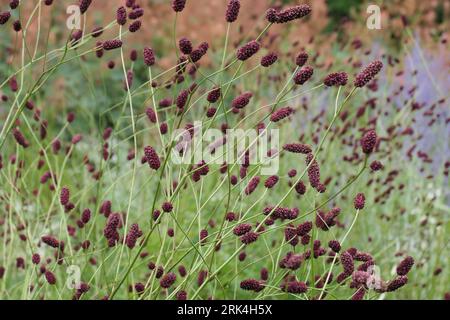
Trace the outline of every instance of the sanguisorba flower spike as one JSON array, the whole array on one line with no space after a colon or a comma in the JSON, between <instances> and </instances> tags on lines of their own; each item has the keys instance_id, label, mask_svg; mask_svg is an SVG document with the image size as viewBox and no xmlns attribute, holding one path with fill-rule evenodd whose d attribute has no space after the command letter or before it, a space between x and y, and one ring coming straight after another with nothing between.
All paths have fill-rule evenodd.
<instances>
[{"instance_id":1,"label":"sanguisorba flower spike","mask_svg":"<svg viewBox=\"0 0 450 320\"><path fill-rule=\"evenodd\" d=\"M309 80L312 76L314 72L313 68L309 66L304 66L295 74L294 79L295 84L300 85L302 85Z\"/></svg>"},{"instance_id":2,"label":"sanguisorba flower spike","mask_svg":"<svg viewBox=\"0 0 450 320\"><path fill-rule=\"evenodd\" d=\"M81 14L84 14L88 9L92 2L92 0L80 0L79 2L79 6Z\"/></svg>"},{"instance_id":3,"label":"sanguisorba flower spike","mask_svg":"<svg viewBox=\"0 0 450 320\"><path fill-rule=\"evenodd\" d=\"M369 154L372 153L377 142L377 135L375 131L376 130L368 130L363 136L360 141L362 149L365 154Z\"/></svg>"},{"instance_id":4,"label":"sanguisorba flower spike","mask_svg":"<svg viewBox=\"0 0 450 320\"><path fill-rule=\"evenodd\" d=\"M238 59L239 60L244 61L249 59L250 58L259 51L260 47L260 45L256 40L252 40L237 50L237 54L236 55Z\"/></svg>"},{"instance_id":5,"label":"sanguisorba flower spike","mask_svg":"<svg viewBox=\"0 0 450 320\"><path fill-rule=\"evenodd\" d=\"M311 8L309 5L303 4L283 10L279 11L275 10L276 9L271 8L267 11L266 16L267 20L271 23L286 23L298 19L305 17L311 13Z\"/></svg>"},{"instance_id":6,"label":"sanguisorba flower spike","mask_svg":"<svg viewBox=\"0 0 450 320\"><path fill-rule=\"evenodd\" d=\"M154 65L155 63L155 57L153 49L148 47L145 47L143 51L144 63L149 67Z\"/></svg>"},{"instance_id":7,"label":"sanguisorba flower spike","mask_svg":"<svg viewBox=\"0 0 450 320\"><path fill-rule=\"evenodd\" d=\"M381 70L383 66L382 62L378 60L376 60L371 63L358 74L355 79L354 82L355 87L363 87L369 83Z\"/></svg>"},{"instance_id":8,"label":"sanguisorba flower spike","mask_svg":"<svg viewBox=\"0 0 450 320\"><path fill-rule=\"evenodd\" d=\"M186 2L186 0L173 0L172 3L172 9L176 12L180 12L184 10Z\"/></svg>"},{"instance_id":9,"label":"sanguisorba flower spike","mask_svg":"<svg viewBox=\"0 0 450 320\"><path fill-rule=\"evenodd\" d=\"M225 16L228 23L231 23L237 20L239 14L240 8L240 1L238 0L230 0L228 4L226 14Z\"/></svg>"},{"instance_id":10,"label":"sanguisorba flower spike","mask_svg":"<svg viewBox=\"0 0 450 320\"><path fill-rule=\"evenodd\" d=\"M144 150L145 158L146 161L150 167L151 168L155 170L158 170L161 164L158 156L156 152L151 146L147 146Z\"/></svg>"}]
</instances>

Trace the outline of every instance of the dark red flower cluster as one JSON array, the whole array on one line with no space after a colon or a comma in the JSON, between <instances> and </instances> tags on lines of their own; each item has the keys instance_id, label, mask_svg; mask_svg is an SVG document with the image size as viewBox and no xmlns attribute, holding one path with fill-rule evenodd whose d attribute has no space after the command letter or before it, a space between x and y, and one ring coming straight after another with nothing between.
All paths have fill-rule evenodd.
<instances>
[{"instance_id":1,"label":"dark red flower cluster","mask_svg":"<svg viewBox=\"0 0 450 320\"><path fill-rule=\"evenodd\" d=\"M277 122L291 115L294 111L291 107L284 107L286 108L282 108L272 113L270 120L273 122Z\"/></svg>"},{"instance_id":2,"label":"dark red flower cluster","mask_svg":"<svg viewBox=\"0 0 450 320\"><path fill-rule=\"evenodd\" d=\"M289 152L296 153L306 154L310 154L312 151L311 147L309 145L298 143L293 143L289 144L285 144L283 147L283 149Z\"/></svg>"},{"instance_id":3,"label":"dark red flower cluster","mask_svg":"<svg viewBox=\"0 0 450 320\"><path fill-rule=\"evenodd\" d=\"M298 67L303 67L306 63L308 59L309 56L308 55L306 52L300 52L297 56L295 62Z\"/></svg>"},{"instance_id":4,"label":"dark red flower cluster","mask_svg":"<svg viewBox=\"0 0 450 320\"><path fill-rule=\"evenodd\" d=\"M324 80L324 85L329 86L327 87L336 86L344 86L346 85L348 80L348 76L347 73L343 72L338 72L336 73L332 73L326 76L326 77Z\"/></svg>"},{"instance_id":5,"label":"dark red flower cluster","mask_svg":"<svg viewBox=\"0 0 450 320\"><path fill-rule=\"evenodd\" d=\"M243 61L245 61L250 58L259 51L260 47L259 41L253 40L238 49L236 55L238 60Z\"/></svg>"},{"instance_id":6,"label":"dark red flower cluster","mask_svg":"<svg viewBox=\"0 0 450 320\"><path fill-rule=\"evenodd\" d=\"M58 248L60 247L60 243L55 237L49 236L42 236L41 238L42 242L53 248Z\"/></svg>"},{"instance_id":7,"label":"dark red flower cluster","mask_svg":"<svg viewBox=\"0 0 450 320\"><path fill-rule=\"evenodd\" d=\"M12 131L14 137L17 143L24 148L26 148L30 145L26 138L25 138L18 128L14 128Z\"/></svg>"},{"instance_id":8,"label":"dark red flower cluster","mask_svg":"<svg viewBox=\"0 0 450 320\"><path fill-rule=\"evenodd\" d=\"M289 208L281 207L277 207L275 208L271 206L268 206L263 209L263 214L265 215L269 215L270 213L270 218L275 220L278 219L284 219L291 220L295 219L298 215L298 209L294 208L293 209Z\"/></svg>"},{"instance_id":9,"label":"dark red flower cluster","mask_svg":"<svg viewBox=\"0 0 450 320\"><path fill-rule=\"evenodd\" d=\"M264 285L261 282L261 281L254 279L248 279L241 281L240 286L241 289L249 291L253 291L258 292L264 289Z\"/></svg>"},{"instance_id":10,"label":"dark red flower cluster","mask_svg":"<svg viewBox=\"0 0 450 320\"><path fill-rule=\"evenodd\" d=\"M202 42L196 49L191 52L190 57L190 58L194 64L195 63L198 62L207 52L209 48L209 44L206 42Z\"/></svg>"},{"instance_id":11,"label":"dark red flower cluster","mask_svg":"<svg viewBox=\"0 0 450 320\"><path fill-rule=\"evenodd\" d=\"M108 40L104 42L103 43L103 49L108 51L111 50L116 49L122 47L122 41L118 39L113 39L115 40Z\"/></svg>"},{"instance_id":12,"label":"dark red flower cluster","mask_svg":"<svg viewBox=\"0 0 450 320\"><path fill-rule=\"evenodd\" d=\"M279 177L275 175L274 175L267 178L264 184L266 188L270 189L274 187L279 180Z\"/></svg>"},{"instance_id":13,"label":"dark red flower cluster","mask_svg":"<svg viewBox=\"0 0 450 320\"><path fill-rule=\"evenodd\" d=\"M218 87L210 91L207 96L207 101L211 103L214 103L218 101L221 95L221 89L222 88Z\"/></svg>"},{"instance_id":14,"label":"dark red flower cluster","mask_svg":"<svg viewBox=\"0 0 450 320\"><path fill-rule=\"evenodd\" d=\"M144 63L149 67L155 64L155 57L153 49L148 47L145 47L143 50Z\"/></svg>"},{"instance_id":15,"label":"dark red flower cluster","mask_svg":"<svg viewBox=\"0 0 450 320\"><path fill-rule=\"evenodd\" d=\"M84 14L88 9L92 2L92 0L80 0L79 2L79 6L81 14Z\"/></svg>"},{"instance_id":16,"label":"dark red flower cluster","mask_svg":"<svg viewBox=\"0 0 450 320\"><path fill-rule=\"evenodd\" d=\"M314 72L313 68L312 68L308 66L304 66L295 74L294 79L295 84L300 85L302 85L309 80L312 76Z\"/></svg>"},{"instance_id":17,"label":"dark red flower cluster","mask_svg":"<svg viewBox=\"0 0 450 320\"><path fill-rule=\"evenodd\" d=\"M272 23L286 23L306 16L311 13L311 7L305 4L289 8L284 10L278 11L272 8L269 9L266 14L267 20Z\"/></svg>"},{"instance_id":18,"label":"dark red flower cluster","mask_svg":"<svg viewBox=\"0 0 450 320\"><path fill-rule=\"evenodd\" d=\"M106 225L104 229L104 235L108 242L109 247L114 247L119 240L120 238L119 234L117 229L120 227L121 223L121 219L120 214L116 213L112 213L108 218Z\"/></svg>"},{"instance_id":19,"label":"dark red flower cluster","mask_svg":"<svg viewBox=\"0 0 450 320\"><path fill-rule=\"evenodd\" d=\"M244 191L246 195L249 195L254 192L255 188L256 189L260 182L260 178L257 176L251 179L248 184Z\"/></svg>"},{"instance_id":20,"label":"dark red flower cluster","mask_svg":"<svg viewBox=\"0 0 450 320\"><path fill-rule=\"evenodd\" d=\"M238 0L230 0L227 6L226 15L225 13L226 21L229 23L231 23L237 20L239 14L240 8L240 1Z\"/></svg>"},{"instance_id":21,"label":"dark red flower cluster","mask_svg":"<svg viewBox=\"0 0 450 320\"><path fill-rule=\"evenodd\" d=\"M160 285L161 287L166 289L169 288L175 283L176 279L176 274L172 272L169 272L162 277L160 281Z\"/></svg>"},{"instance_id":22,"label":"dark red flower cluster","mask_svg":"<svg viewBox=\"0 0 450 320\"><path fill-rule=\"evenodd\" d=\"M354 82L355 87L363 87L369 83L381 70L383 66L382 62L378 60L376 60L371 63L358 74L355 79Z\"/></svg>"},{"instance_id":23,"label":"dark red flower cluster","mask_svg":"<svg viewBox=\"0 0 450 320\"><path fill-rule=\"evenodd\" d=\"M128 233L125 241L127 246L131 249L135 247L137 239L143 235L142 231L139 228L138 224L132 224Z\"/></svg>"},{"instance_id":24,"label":"dark red flower cluster","mask_svg":"<svg viewBox=\"0 0 450 320\"><path fill-rule=\"evenodd\" d=\"M377 142L377 135L375 131L376 130L368 130L363 136L360 141L362 149L365 154L369 154L373 152L374 149Z\"/></svg>"},{"instance_id":25,"label":"dark red flower cluster","mask_svg":"<svg viewBox=\"0 0 450 320\"><path fill-rule=\"evenodd\" d=\"M275 63L278 59L278 55L272 52L266 55L261 58L261 66L266 67L266 68L270 66Z\"/></svg>"},{"instance_id":26,"label":"dark red flower cluster","mask_svg":"<svg viewBox=\"0 0 450 320\"><path fill-rule=\"evenodd\" d=\"M408 256L400 262L396 269L397 274L400 276L406 276L413 266L414 264L414 259L410 256Z\"/></svg>"},{"instance_id":27,"label":"dark red flower cluster","mask_svg":"<svg viewBox=\"0 0 450 320\"><path fill-rule=\"evenodd\" d=\"M172 3L172 9L176 12L180 12L184 10L186 2L186 0L173 0Z\"/></svg>"},{"instance_id":28,"label":"dark red flower cluster","mask_svg":"<svg viewBox=\"0 0 450 320\"><path fill-rule=\"evenodd\" d=\"M181 38L179 41L179 48L182 53L186 55L188 55L192 52L193 46L192 48L192 43L189 39L185 38Z\"/></svg>"},{"instance_id":29,"label":"dark red flower cluster","mask_svg":"<svg viewBox=\"0 0 450 320\"><path fill-rule=\"evenodd\" d=\"M354 205L355 209L360 210L362 210L364 208L365 204L365 197L363 193L358 193L355 198L354 201Z\"/></svg>"},{"instance_id":30,"label":"dark red flower cluster","mask_svg":"<svg viewBox=\"0 0 450 320\"><path fill-rule=\"evenodd\" d=\"M144 153L145 159L148 164L150 167L151 168L155 170L158 170L161 164L158 155L154 149L150 146L148 146L144 148Z\"/></svg>"},{"instance_id":31,"label":"dark red flower cluster","mask_svg":"<svg viewBox=\"0 0 450 320\"><path fill-rule=\"evenodd\" d=\"M253 96L254 95L250 92L245 92L232 100L232 105L231 103L232 108L241 109L248 105L250 101L250 100Z\"/></svg>"}]
</instances>

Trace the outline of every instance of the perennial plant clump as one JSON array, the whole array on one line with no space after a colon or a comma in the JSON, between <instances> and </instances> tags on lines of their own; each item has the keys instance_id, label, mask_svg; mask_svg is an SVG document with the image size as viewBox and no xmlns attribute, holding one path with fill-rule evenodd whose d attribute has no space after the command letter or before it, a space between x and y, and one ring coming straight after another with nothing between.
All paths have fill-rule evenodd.
<instances>
[{"instance_id":1,"label":"perennial plant clump","mask_svg":"<svg viewBox=\"0 0 450 320\"><path fill-rule=\"evenodd\" d=\"M424 151L421 138L428 133L415 115L422 112L430 121L426 127L448 132L449 116L443 96L434 96L431 104L415 102L415 92L421 84L404 82L392 92L394 85L388 76L417 72L403 69L401 59L367 45L365 53L357 39L344 39L331 50L314 49L315 38L280 44L275 40L298 26L314 23L310 4L265 8L256 31L245 33L239 25L247 16L241 0L228 0L214 19L228 30L222 40L200 42L194 32L180 28L180 17L192 15L197 1L173 0L165 4L174 22L170 43L159 44L157 37L138 37L151 27L145 1L122 1L120 8L107 7L114 19L100 27L87 18L78 30L65 30L56 36L66 40L40 46L41 36L30 34L29 20L37 19L39 33L44 26L40 11L53 14L62 8L54 1L34 1L37 9L25 16L25 1L11 1L8 7L0 8L0 32L5 39L12 30L17 41L1 55L8 64L0 78L0 200L0 298L53 299L302 299L313 300L332 299L423 298L422 287L434 298L435 292L444 297L439 281L432 278L450 274L438 256L440 241L445 241L448 207L438 186L448 180L449 160ZM224 157L227 145L234 140L233 132L246 146L232 158ZM96 1L79 0L78 6L84 19L97 13ZM66 288L67 267L79 268L81 278L76 288ZM276 170L265 174L266 162L254 159L270 159ZM397 110L393 106L400 100L405 106ZM261 137L267 138L268 146L263 146Z\"/></svg>"}]
</instances>

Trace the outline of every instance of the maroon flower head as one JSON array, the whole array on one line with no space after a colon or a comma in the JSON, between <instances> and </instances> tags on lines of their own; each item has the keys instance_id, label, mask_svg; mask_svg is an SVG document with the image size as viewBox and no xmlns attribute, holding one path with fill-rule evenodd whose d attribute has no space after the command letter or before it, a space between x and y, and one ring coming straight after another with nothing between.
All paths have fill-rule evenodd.
<instances>
[{"instance_id":1,"label":"maroon flower head","mask_svg":"<svg viewBox=\"0 0 450 320\"><path fill-rule=\"evenodd\" d=\"M335 240L330 240L328 245L331 250L333 250L333 252L338 253L339 253L341 249L341 245L340 245L339 241Z\"/></svg>"},{"instance_id":2,"label":"maroon flower head","mask_svg":"<svg viewBox=\"0 0 450 320\"><path fill-rule=\"evenodd\" d=\"M254 191L257 187L260 182L260 177L256 176L257 177L253 177L249 182L245 190L245 194L248 195L249 195L254 192Z\"/></svg>"},{"instance_id":3,"label":"maroon flower head","mask_svg":"<svg viewBox=\"0 0 450 320\"><path fill-rule=\"evenodd\" d=\"M91 4L92 0L80 0L79 2L79 6L81 14L84 14L88 9Z\"/></svg>"},{"instance_id":4,"label":"maroon flower head","mask_svg":"<svg viewBox=\"0 0 450 320\"><path fill-rule=\"evenodd\" d=\"M85 224L87 224L90 220L91 216L91 212L90 209L85 209L82 214L81 217L81 221Z\"/></svg>"},{"instance_id":5,"label":"maroon flower head","mask_svg":"<svg viewBox=\"0 0 450 320\"><path fill-rule=\"evenodd\" d=\"M248 43L237 50L237 54L236 55L238 59L239 60L244 61L248 59L258 52L260 48L260 44L255 40L253 40Z\"/></svg>"},{"instance_id":6,"label":"maroon flower head","mask_svg":"<svg viewBox=\"0 0 450 320\"><path fill-rule=\"evenodd\" d=\"M60 195L60 203L64 206L68 204L70 200L70 192L68 188L67 187L63 187L61 190Z\"/></svg>"},{"instance_id":7,"label":"maroon flower head","mask_svg":"<svg viewBox=\"0 0 450 320\"><path fill-rule=\"evenodd\" d=\"M233 229L233 233L237 236L241 236L249 232L252 228L253 227L249 224L239 224Z\"/></svg>"},{"instance_id":8,"label":"maroon flower head","mask_svg":"<svg viewBox=\"0 0 450 320\"><path fill-rule=\"evenodd\" d=\"M153 49L148 47L145 47L143 51L144 61L145 64L150 67L151 66L155 64L155 57Z\"/></svg>"},{"instance_id":9,"label":"maroon flower head","mask_svg":"<svg viewBox=\"0 0 450 320\"><path fill-rule=\"evenodd\" d=\"M256 241L257 240L259 236L258 233L251 231L249 232L248 232L242 236L241 235L240 239L242 243L247 245L252 243Z\"/></svg>"},{"instance_id":10,"label":"maroon flower head","mask_svg":"<svg viewBox=\"0 0 450 320\"><path fill-rule=\"evenodd\" d=\"M306 164L309 166L308 171L308 175L310 183L313 188L317 188L320 184L320 168L316 160L313 161L313 153L308 153L306 159Z\"/></svg>"},{"instance_id":11,"label":"maroon flower head","mask_svg":"<svg viewBox=\"0 0 450 320\"><path fill-rule=\"evenodd\" d=\"M226 17L226 21L229 23L231 23L237 20L239 14L240 6L240 1L238 0L230 0L228 4L225 17Z\"/></svg>"},{"instance_id":12,"label":"maroon flower head","mask_svg":"<svg viewBox=\"0 0 450 320\"><path fill-rule=\"evenodd\" d=\"M149 122L156 123L157 121L157 117L155 112L153 108L150 107L146 109L146 114L148 118L151 121Z\"/></svg>"},{"instance_id":13,"label":"maroon flower head","mask_svg":"<svg viewBox=\"0 0 450 320\"><path fill-rule=\"evenodd\" d=\"M314 72L313 68L312 68L308 66L304 66L295 74L294 79L295 84L300 85L302 85L311 78Z\"/></svg>"},{"instance_id":14,"label":"maroon flower head","mask_svg":"<svg viewBox=\"0 0 450 320\"><path fill-rule=\"evenodd\" d=\"M355 209L360 210L362 210L364 208L365 204L365 197L363 193L358 193L355 198L354 201L354 205Z\"/></svg>"},{"instance_id":15,"label":"maroon flower head","mask_svg":"<svg viewBox=\"0 0 450 320\"><path fill-rule=\"evenodd\" d=\"M128 18L132 20L138 19L144 15L144 10L141 8L135 8L134 10L129 13Z\"/></svg>"},{"instance_id":16,"label":"maroon flower head","mask_svg":"<svg viewBox=\"0 0 450 320\"><path fill-rule=\"evenodd\" d=\"M265 184L264 184L266 188L270 189L274 187L278 181L279 179L279 177L275 175L273 175L266 179Z\"/></svg>"},{"instance_id":17,"label":"maroon flower head","mask_svg":"<svg viewBox=\"0 0 450 320\"><path fill-rule=\"evenodd\" d=\"M310 154L312 151L311 147L309 145L297 143L293 143L289 144L285 144L283 147L283 149L289 152L296 153L306 154Z\"/></svg>"},{"instance_id":18,"label":"maroon flower head","mask_svg":"<svg viewBox=\"0 0 450 320\"><path fill-rule=\"evenodd\" d=\"M408 277L405 275L401 275L399 276L398 276L393 280L389 282L387 286L387 290L388 292L392 292L397 290L407 284L408 280Z\"/></svg>"},{"instance_id":19,"label":"maroon flower head","mask_svg":"<svg viewBox=\"0 0 450 320\"><path fill-rule=\"evenodd\" d=\"M34 255L33 253L32 259L32 263L36 265L38 265L40 263L41 259L39 254L35 253Z\"/></svg>"},{"instance_id":20,"label":"maroon flower head","mask_svg":"<svg viewBox=\"0 0 450 320\"><path fill-rule=\"evenodd\" d=\"M118 8L116 14L116 20L118 24L122 26L126 24L127 20L127 17L126 8L122 6Z\"/></svg>"},{"instance_id":21,"label":"maroon flower head","mask_svg":"<svg viewBox=\"0 0 450 320\"><path fill-rule=\"evenodd\" d=\"M11 0L10 3L10 7L12 10L16 9L19 5L20 4L20 0Z\"/></svg>"},{"instance_id":22,"label":"maroon flower head","mask_svg":"<svg viewBox=\"0 0 450 320\"><path fill-rule=\"evenodd\" d=\"M103 28L101 27L96 27L92 30L91 34L93 38L94 37L95 38L100 36L100 34L101 36L103 32Z\"/></svg>"},{"instance_id":23,"label":"maroon flower head","mask_svg":"<svg viewBox=\"0 0 450 320\"><path fill-rule=\"evenodd\" d=\"M278 59L278 58L277 54L273 53L269 53L261 58L261 66L266 67L266 68L270 66L275 63Z\"/></svg>"},{"instance_id":24,"label":"maroon flower head","mask_svg":"<svg viewBox=\"0 0 450 320\"><path fill-rule=\"evenodd\" d=\"M300 5L283 10L282 10L278 12L274 9L269 9L267 13L266 12L266 17L270 23L286 23L303 17L308 15L311 11L311 7L309 5L303 4L305 5Z\"/></svg>"},{"instance_id":25,"label":"maroon flower head","mask_svg":"<svg viewBox=\"0 0 450 320\"><path fill-rule=\"evenodd\" d=\"M157 170L158 170L161 164L158 156L156 152L151 146L147 146L146 148L145 146L144 152L146 161L152 169Z\"/></svg>"},{"instance_id":26,"label":"maroon flower head","mask_svg":"<svg viewBox=\"0 0 450 320\"><path fill-rule=\"evenodd\" d=\"M135 247L137 239L143 235L142 231L139 228L138 224L132 224L128 233L125 240L126 244L128 247L128 248L132 249Z\"/></svg>"},{"instance_id":27,"label":"maroon flower head","mask_svg":"<svg viewBox=\"0 0 450 320\"><path fill-rule=\"evenodd\" d=\"M180 290L178 293L177 291L176 298L178 301L182 301L187 300L187 292L183 290Z\"/></svg>"},{"instance_id":28,"label":"maroon flower head","mask_svg":"<svg viewBox=\"0 0 450 320\"><path fill-rule=\"evenodd\" d=\"M307 61L309 56L308 55L306 52L300 52L297 56L295 61L297 66L299 67L303 67Z\"/></svg>"},{"instance_id":29,"label":"maroon flower head","mask_svg":"<svg viewBox=\"0 0 450 320\"><path fill-rule=\"evenodd\" d=\"M19 32L22 30L22 26L20 21L18 20L17 20L13 22L13 27L14 31Z\"/></svg>"},{"instance_id":30,"label":"maroon flower head","mask_svg":"<svg viewBox=\"0 0 450 320\"><path fill-rule=\"evenodd\" d=\"M162 277L160 281L160 285L161 287L166 289L170 287L175 283L176 279L176 274L172 272L169 272Z\"/></svg>"},{"instance_id":31,"label":"maroon flower head","mask_svg":"<svg viewBox=\"0 0 450 320\"><path fill-rule=\"evenodd\" d=\"M25 148L29 147L29 143L20 131L19 129L15 128L12 131L14 137L17 143L24 148Z\"/></svg>"},{"instance_id":32,"label":"maroon flower head","mask_svg":"<svg viewBox=\"0 0 450 320\"><path fill-rule=\"evenodd\" d=\"M55 285L56 283L56 279L55 275L50 271L48 269L45 273L45 277L47 281L50 285Z\"/></svg>"},{"instance_id":33,"label":"maroon flower head","mask_svg":"<svg viewBox=\"0 0 450 320\"><path fill-rule=\"evenodd\" d=\"M363 299L366 292L365 288L363 287L361 287L356 290L356 291L352 296L351 300L356 301L364 300Z\"/></svg>"},{"instance_id":34,"label":"maroon flower head","mask_svg":"<svg viewBox=\"0 0 450 320\"><path fill-rule=\"evenodd\" d=\"M348 252L343 252L340 257L340 259L344 272L347 276L349 276L353 273L354 269L354 265L353 258Z\"/></svg>"},{"instance_id":35,"label":"maroon flower head","mask_svg":"<svg viewBox=\"0 0 450 320\"><path fill-rule=\"evenodd\" d=\"M189 39L185 38L181 38L179 41L179 48L182 53L186 55L188 55L192 52L193 46L192 48L192 43Z\"/></svg>"},{"instance_id":36,"label":"maroon flower head","mask_svg":"<svg viewBox=\"0 0 450 320\"><path fill-rule=\"evenodd\" d=\"M173 205L169 202L165 202L162 204L162 208L164 212L169 213L173 210Z\"/></svg>"},{"instance_id":37,"label":"maroon flower head","mask_svg":"<svg viewBox=\"0 0 450 320\"><path fill-rule=\"evenodd\" d=\"M300 195L304 195L306 191L306 187L304 183L302 181L298 181L300 182L296 183L295 188L296 192Z\"/></svg>"},{"instance_id":38,"label":"maroon flower head","mask_svg":"<svg viewBox=\"0 0 450 320\"><path fill-rule=\"evenodd\" d=\"M57 248L60 247L60 242L55 238L51 236L42 236L41 238L42 242L43 242L49 246L53 248Z\"/></svg>"},{"instance_id":39,"label":"maroon flower head","mask_svg":"<svg viewBox=\"0 0 450 320\"><path fill-rule=\"evenodd\" d=\"M251 92L245 92L232 100L232 105L231 103L232 108L242 109L243 108L248 105L253 95Z\"/></svg>"},{"instance_id":40,"label":"maroon flower head","mask_svg":"<svg viewBox=\"0 0 450 320\"><path fill-rule=\"evenodd\" d=\"M214 103L218 101L221 95L221 89L222 88L218 87L216 88L215 88L209 92L207 97L207 101L211 103Z\"/></svg>"},{"instance_id":41,"label":"maroon flower head","mask_svg":"<svg viewBox=\"0 0 450 320\"><path fill-rule=\"evenodd\" d=\"M370 167L373 172L374 171L378 171L384 168L383 167L383 166L381 162L376 160L374 161L370 164Z\"/></svg>"},{"instance_id":42,"label":"maroon flower head","mask_svg":"<svg viewBox=\"0 0 450 320\"><path fill-rule=\"evenodd\" d=\"M293 294L299 294L306 293L308 288L307 289L307 285L303 282L297 281L291 281L293 282L289 282L287 285L286 291Z\"/></svg>"},{"instance_id":43,"label":"maroon flower head","mask_svg":"<svg viewBox=\"0 0 450 320\"><path fill-rule=\"evenodd\" d=\"M114 39L116 40L108 40L104 42L103 43L103 49L108 51L111 50L116 49L122 47L122 41L118 39Z\"/></svg>"},{"instance_id":44,"label":"maroon flower head","mask_svg":"<svg viewBox=\"0 0 450 320\"><path fill-rule=\"evenodd\" d=\"M410 256L408 256L400 262L396 269L397 274L400 276L406 276L411 269L414 264L414 259Z\"/></svg>"},{"instance_id":45,"label":"maroon flower head","mask_svg":"<svg viewBox=\"0 0 450 320\"><path fill-rule=\"evenodd\" d=\"M273 122L277 122L291 115L294 111L291 107L286 107L278 110L273 113L272 114L270 118L271 121Z\"/></svg>"},{"instance_id":46,"label":"maroon flower head","mask_svg":"<svg viewBox=\"0 0 450 320\"><path fill-rule=\"evenodd\" d=\"M369 83L381 70L383 66L382 62L378 60L376 60L371 63L358 74L355 79L354 82L355 87L363 87Z\"/></svg>"},{"instance_id":47,"label":"maroon flower head","mask_svg":"<svg viewBox=\"0 0 450 320\"><path fill-rule=\"evenodd\" d=\"M307 222L300 224L297 228L297 234L302 237L306 235L311 231L313 226L312 222L308 221Z\"/></svg>"},{"instance_id":48,"label":"maroon flower head","mask_svg":"<svg viewBox=\"0 0 450 320\"><path fill-rule=\"evenodd\" d=\"M134 21L134 22L130 24L129 29L130 32L133 33L137 32L141 27L142 24L140 20L138 20Z\"/></svg>"},{"instance_id":49,"label":"maroon flower head","mask_svg":"<svg viewBox=\"0 0 450 320\"><path fill-rule=\"evenodd\" d=\"M189 95L189 91L185 90L182 90L180 94L178 96L176 100L176 104L179 109L183 109L185 106L187 102Z\"/></svg>"},{"instance_id":50,"label":"maroon flower head","mask_svg":"<svg viewBox=\"0 0 450 320\"><path fill-rule=\"evenodd\" d=\"M362 149L365 154L369 154L372 153L377 142L377 135L375 131L376 130L370 130L366 132L361 139L360 144L361 142Z\"/></svg>"},{"instance_id":51,"label":"maroon flower head","mask_svg":"<svg viewBox=\"0 0 450 320\"><path fill-rule=\"evenodd\" d=\"M172 9L176 12L180 12L184 10L186 2L186 0L173 0L172 3Z\"/></svg>"},{"instance_id":52,"label":"maroon flower head","mask_svg":"<svg viewBox=\"0 0 450 320\"><path fill-rule=\"evenodd\" d=\"M260 281L255 279L245 279L247 280L243 280L240 284L240 288L244 290L257 292L261 291L264 287Z\"/></svg>"},{"instance_id":53,"label":"maroon flower head","mask_svg":"<svg viewBox=\"0 0 450 320\"><path fill-rule=\"evenodd\" d=\"M345 86L347 83L348 79L348 75L344 72L338 72L336 73L332 73L326 76L326 77L324 80L324 84L329 87L334 86Z\"/></svg>"},{"instance_id":54,"label":"maroon flower head","mask_svg":"<svg viewBox=\"0 0 450 320\"><path fill-rule=\"evenodd\" d=\"M200 236L200 241L203 245L206 241L207 236L208 238L208 231L206 229L202 229L200 232L199 238Z\"/></svg>"}]
</instances>

